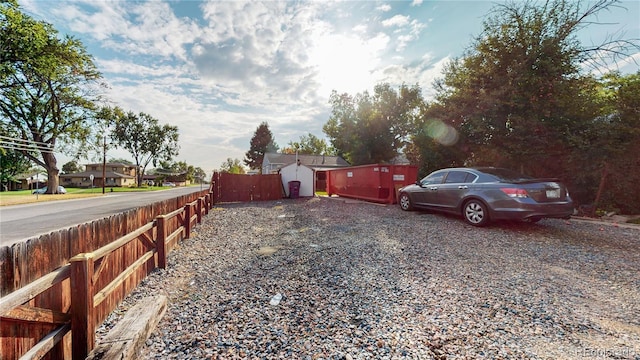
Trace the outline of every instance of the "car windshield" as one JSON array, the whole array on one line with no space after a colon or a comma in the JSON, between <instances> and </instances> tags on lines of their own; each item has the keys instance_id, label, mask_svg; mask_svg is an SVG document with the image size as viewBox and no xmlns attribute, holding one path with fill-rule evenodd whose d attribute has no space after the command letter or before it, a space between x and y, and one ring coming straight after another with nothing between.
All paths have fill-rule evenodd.
<instances>
[{"instance_id":1,"label":"car windshield","mask_svg":"<svg viewBox=\"0 0 640 360\"><path fill-rule=\"evenodd\" d=\"M493 175L499 180L503 182L524 182L529 181L535 179L527 175L522 174L512 170L501 168L482 168L481 171L487 174Z\"/></svg>"}]
</instances>

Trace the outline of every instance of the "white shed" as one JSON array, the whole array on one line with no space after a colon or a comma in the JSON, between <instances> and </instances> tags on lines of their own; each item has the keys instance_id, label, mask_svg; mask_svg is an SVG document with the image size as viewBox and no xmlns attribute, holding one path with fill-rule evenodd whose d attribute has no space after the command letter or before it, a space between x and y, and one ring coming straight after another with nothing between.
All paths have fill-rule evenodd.
<instances>
[{"instance_id":1,"label":"white shed","mask_svg":"<svg viewBox=\"0 0 640 360\"><path fill-rule=\"evenodd\" d=\"M315 178L313 169L304 165L293 163L280 168L280 173L284 189L287 197L289 197L289 181L300 181L299 197L312 197L315 195L314 180Z\"/></svg>"}]
</instances>

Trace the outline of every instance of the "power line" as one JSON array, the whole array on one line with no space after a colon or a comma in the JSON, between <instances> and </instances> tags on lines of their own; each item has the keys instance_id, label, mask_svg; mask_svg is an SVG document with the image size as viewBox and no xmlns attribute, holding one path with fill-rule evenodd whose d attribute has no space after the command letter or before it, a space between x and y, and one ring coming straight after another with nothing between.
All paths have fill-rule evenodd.
<instances>
[{"instance_id":1,"label":"power line","mask_svg":"<svg viewBox=\"0 0 640 360\"><path fill-rule=\"evenodd\" d=\"M0 135L0 147L12 150L23 151L38 151L44 153L54 153L52 144L41 142L16 138L5 136Z\"/></svg>"},{"instance_id":2,"label":"power line","mask_svg":"<svg viewBox=\"0 0 640 360\"><path fill-rule=\"evenodd\" d=\"M51 144L46 142L41 142L19 138L11 137L0 135L0 139L8 140L25 143L30 144L38 144L46 146L51 146Z\"/></svg>"}]
</instances>

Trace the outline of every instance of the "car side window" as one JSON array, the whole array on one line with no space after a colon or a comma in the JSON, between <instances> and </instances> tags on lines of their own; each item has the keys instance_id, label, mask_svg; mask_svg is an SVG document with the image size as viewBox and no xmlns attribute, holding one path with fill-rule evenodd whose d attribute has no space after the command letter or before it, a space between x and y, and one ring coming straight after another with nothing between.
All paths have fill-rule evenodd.
<instances>
[{"instance_id":1,"label":"car side window","mask_svg":"<svg viewBox=\"0 0 640 360\"><path fill-rule=\"evenodd\" d=\"M467 183L472 183L479 177L476 175L471 173L467 173L467 174L466 178L464 182Z\"/></svg>"},{"instance_id":2,"label":"car side window","mask_svg":"<svg viewBox=\"0 0 640 360\"><path fill-rule=\"evenodd\" d=\"M450 171L447 176L445 180L445 183L466 183L467 181L468 175L469 173L462 171Z\"/></svg>"},{"instance_id":3,"label":"car side window","mask_svg":"<svg viewBox=\"0 0 640 360\"><path fill-rule=\"evenodd\" d=\"M428 176L422 180L421 179L421 184L424 185L437 184L441 184L446 173L444 172L438 172L440 173L435 173Z\"/></svg>"}]
</instances>

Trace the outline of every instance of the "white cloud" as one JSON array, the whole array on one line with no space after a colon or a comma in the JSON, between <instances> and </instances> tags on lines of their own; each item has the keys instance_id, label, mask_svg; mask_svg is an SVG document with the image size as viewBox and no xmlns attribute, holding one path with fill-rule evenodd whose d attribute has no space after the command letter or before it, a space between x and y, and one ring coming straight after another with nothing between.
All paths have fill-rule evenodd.
<instances>
[{"instance_id":1,"label":"white cloud","mask_svg":"<svg viewBox=\"0 0 640 360\"><path fill-rule=\"evenodd\" d=\"M382 25L385 27L402 27L408 24L409 24L410 16L396 15L388 19L382 21Z\"/></svg>"},{"instance_id":2,"label":"white cloud","mask_svg":"<svg viewBox=\"0 0 640 360\"><path fill-rule=\"evenodd\" d=\"M313 80L313 70L308 64L308 50L311 45L309 34L313 31L313 27L323 27L323 23L315 19L315 7L283 2L221 2L203 4L203 11L207 24L192 51L193 60L199 74L207 81L234 91L238 96L238 106L246 105L273 107L292 100L303 100L312 93L311 89L316 85Z\"/></svg>"},{"instance_id":3,"label":"white cloud","mask_svg":"<svg viewBox=\"0 0 640 360\"><path fill-rule=\"evenodd\" d=\"M186 60L186 52L185 47L192 43L194 38L198 37L200 32L196 23L189 19L176 17L168 3L157 1L131 2L105 1L73 1L69 2L60 2L47 14L42 16L50 21L63 22L71 31L85 35L98 42L103 48L135 55L156 56ZM38 4L30 3L30 7Z\"/></svg>"},{"instance_id":4,"label":"white cloud","mask_svg":"<svg viewBox=\"0 0 640 360\"><path fill-rule=\"evenodd\" d=\"M380 56L389 43L389 38L384 32L370 38L364 38L353 35L330 33L317 34L315 45L310 51L311 61L316 67L318 72L319 90L318 95L328 97L331 91L354 93L370 89L375 85L376 79L372 74L381 61Z\"/></svg>"},{"instance_id":5,"label":"white cloud","mask_svg":"<svg viewBox=\"0 0 640 360\"><path fill-rule=\"evenodd\" d=\"M387 12L391 10L392 9L390 5L388 4L383 4L379 6L375 9L383 12Z\"/></svg>"},{"instance_id":6,"label":"white cloud","mask_svg":"<svg viewBox=\"0 0 640 360\"><path fill-rule=\"evenodd\" d=\"M359 14L362 9L374 10L367 2L351 2L345 7L335 3L313 2L245 2L237 1L201 2L189 9L198 12L189 18L177 16L173 9L178 3L158 1L131 2L93 1L62 2L47 15L99 48L96 63L110 85L106 95L112 102L126 110L148 113L163 123L177 125L180 133L180 154L177 158L209 171L218 166L228 157L242 159L257 126L264 121L269 124L277 143L283 146L309 132L323 138L322 128L330 111L327 99L332 90L354 94L372 90L376 83L388 82L394 85L419 83L424 87L425 74L435 73L437 65L425 59L414 65L403 65L407 60L404 50L418 38L423 25L409 16L396 15L380 23L371 13ZM392 9L391 4L379 5L375 10L386 12ZM30 3L37 10L44 2ZM375 24L384 26L375 31Z\"/></svg>"},{"instance_id":7,"label":"white cloud","mask_svg":"<svg viewBox=\"0 0 640 360\"><path fill-rule=\"evenodd\" d=\"M446 65L451 60L450 56L439 59L434 59L431 54L425 54L419 62L410 66L402 64L390 65L378 71L375 75L383 81L395 86L399 86L404 83L409 85L418 84L422 90L422 95L427 99L432 99L435 94L432 85L433 81L441 76Z\"/></svg>"}]
</instances>

